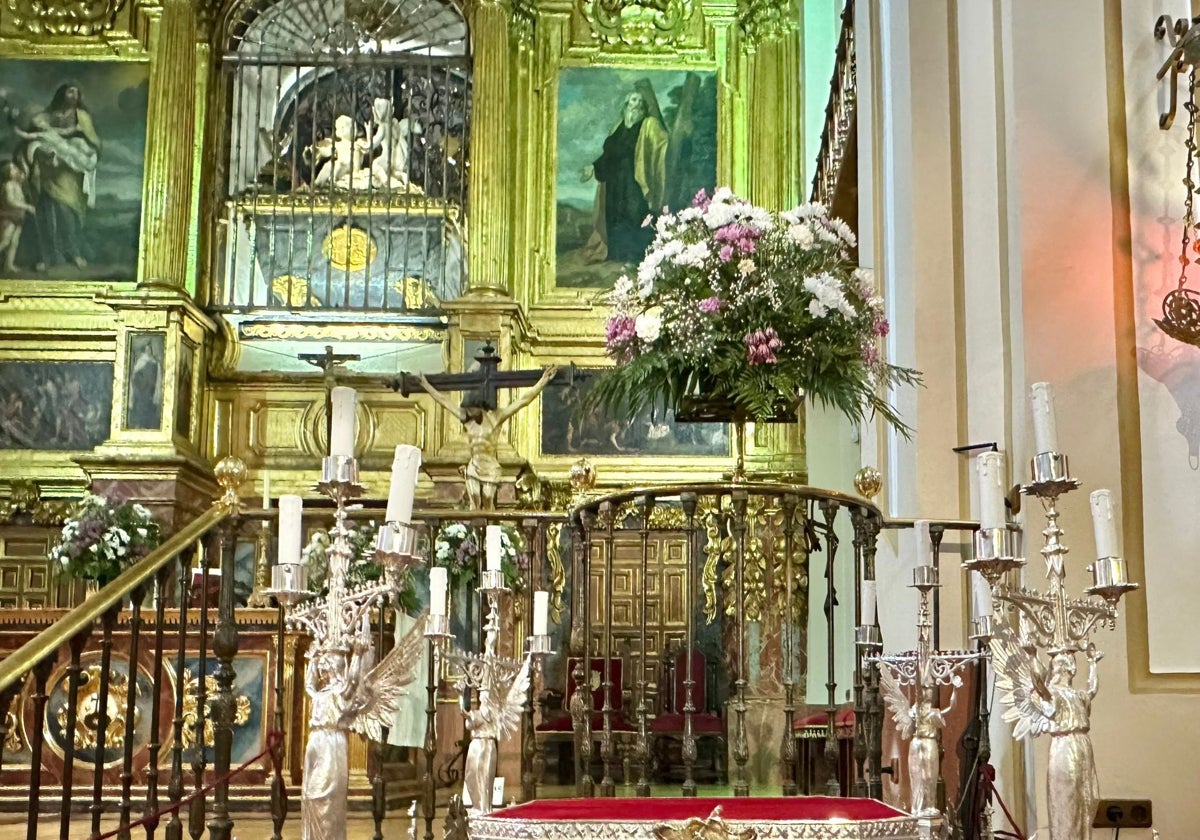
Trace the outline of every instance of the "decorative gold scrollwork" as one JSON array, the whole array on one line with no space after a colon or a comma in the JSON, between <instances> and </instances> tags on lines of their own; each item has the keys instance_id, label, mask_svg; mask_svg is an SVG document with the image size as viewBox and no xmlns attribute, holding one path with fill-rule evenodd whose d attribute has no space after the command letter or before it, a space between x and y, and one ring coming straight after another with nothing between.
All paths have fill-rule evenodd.
<instances>
[{"instance_id":1,"label":"decorative gold scrollwork","mask_svg":"<svg viewBox=\"0 0 1200 840\"><path fill-rule=\"evenodd\" d=\"M70 736L76 750L95 750L98 744L100 709L100 688L102 669L99 664L92 664L82 670L79 677L78 705L74 731ZM116 670L110 670L108 677L108 690L105 704L107 717L104 733L105 751L123 749L126 726L126 714L129 686L129 675ZM70 701L68 697L54 712L59 728L66 734ZM134 729L140 719L140 710L135 704L134 715Z\"/></svg>"},{"instance_id":2,"label":"decorative gold scrollwork","mask_svg":"<svg viewBox=\"0 0 1200 840\"><path fill-rule=\"evenodd\" d=\"M693 0L580 0L580 11L591 27L596 36L606 43L643 47L663 47L677 44L685 38L687 26L695 10Z\"/></svg>"},{"instance_id":3,"label":"decorative gold scrollwork","mask_svg":"<svg viewBox=\"0 0 1200 840\"><path fill-rule=\"evenodd\" d=\"M48 501L41 498L40 489L35 482L27 480L15 480L10 484L10 498L0 500L0 523L10 523L17 519L26 517L37 525L61 525L69 515L74 502L70 500L60 500Z\"/></svg>"},{"instance_id":4,"label":"decorative gold scrollwork","mask_svg":"<svg viewBox=\"0 0 1200 840\"><path fill-rule=\"evenodd\" d=\"M744 36L746 46L751 49L773 41L779 40L798 29L800 17L799 12L793 0L740 0L738 14L738 22Z\"/></svg>"},{"instance_id":5,"label":"decorative gold scrollwork","mask_svg":"<svg viewBox=\"0 0 1200 840\"><path fill-rule=\"evenodd\" d=\"M550 522L546 529L546 557L551 575L551 595L550 604L551 620L556 624L561 622L564 607L562 597L565 586L565 569L562 561L560 540L563 522Z\"/></svg>"},{"instance_id":6,"label":"decorative gold scrollwork","mask_svg":"<svg viewBox=\"0 0 1200 840\"><path fill-rule=\"evenodd\" d=\"M184 684L182 742L185 748L193 747L196 742L196 727L199 711L198 693L200 688L198 679L188 669L185 673ZM206 698L204 708L204 727L203 732L204 746L212 747L214 736L212 714L212 700L218 690L216 680L211 674L205 677ZM244 725L249 719L251 711L251 699L244 695L236 695L233 724L237 726Z\"/></svg>"},{"instance_id":7,"label":"decorative gold scrollwork","mask_svg":"<svg viewBox=\"0 0 1200 840\"><path fill-rule=\"evenodd\" d=\"M5 754L10 756L23 750L24 746L20 731L16 714L10 711L5 714L5 722L6 732L3 746L3 750Z\"/></svg>"},{"instance_id":8,"label":"decorative gold scrollwork","mask_svg":"<svg viewBox=\"0 0 1200 840\"><path fill-rule=\"evenodd\" d=\"M71 2L57 2L53 0L7 0L7 7L12 14L9 20L18 30L32 34L87 36L95 35L110 31L114 26L117 15L126 4L126 0L75 0Z\"/></svg>"}]
</instances>

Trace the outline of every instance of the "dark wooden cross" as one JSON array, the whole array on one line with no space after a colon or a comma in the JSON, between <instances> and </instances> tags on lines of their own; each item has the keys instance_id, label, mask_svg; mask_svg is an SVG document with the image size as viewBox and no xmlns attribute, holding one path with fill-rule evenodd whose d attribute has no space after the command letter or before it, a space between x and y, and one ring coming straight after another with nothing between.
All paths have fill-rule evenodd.
<instances>
[{"instance_id":1,"label":"dark wooden cross","mask_svg":"<svg viewBox=\"0 0 1200 840\"><path fill-rule=\"evenodd\" d=\"M357 361L362 357L356 354L334 354L332 346L326 345L324 354L298 354L297 358L322 370L325 376L326 394L325 406L327 442L327 454L332 438L332 389L336 383L335 368L344 362Z\"/></svg>"},{"instance_id":2,"label":"dark wooden cross","mask_svg":"<svg viewBox=\"0 0 1200 840\"><path fill-rule=\"evenodd\" d=\"M501 360L492 344L488 341L475 358L479 368L468 372L453 374L436 374L425 377L430 385L440 392L452 391L475 392L473 406L489 411L496 410L498 403L498 390L524 387L536 384L543 374L542 370L499 371L499 365ZM403 373L389 383L390 387L404 396L423 391L417 375ZM559 370L547 386L568 387L573 385L585 375L572 364Z\"/></svg>"}]
</instances>

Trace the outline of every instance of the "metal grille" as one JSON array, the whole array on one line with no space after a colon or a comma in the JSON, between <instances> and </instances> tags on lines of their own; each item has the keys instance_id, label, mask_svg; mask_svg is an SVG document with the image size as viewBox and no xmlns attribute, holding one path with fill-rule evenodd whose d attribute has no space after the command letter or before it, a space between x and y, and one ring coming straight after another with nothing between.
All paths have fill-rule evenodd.
<instances>
[{"instance_id":1,"label":"metal grille","mask_svg":"<svg viewBox=\"0 0 1200 840\"><path fill-rule=\"evenodd\" d=\"M231 24L222 70L231 114L222 243L223 259L211 299L216 309L239 312L265 310L411 313L429 315L460 293L465 283L466 180L471 72L466 24L460 12L445 0L287 0L275 4L253 3Z\"/></svg>"}]
</instances>

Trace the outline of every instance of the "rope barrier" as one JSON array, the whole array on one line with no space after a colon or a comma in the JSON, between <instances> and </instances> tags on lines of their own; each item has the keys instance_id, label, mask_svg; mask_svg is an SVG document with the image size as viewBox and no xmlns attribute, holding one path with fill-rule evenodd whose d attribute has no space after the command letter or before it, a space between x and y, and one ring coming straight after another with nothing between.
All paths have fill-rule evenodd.
<instances>
[{"instance_id":1,"label":"rope barrier","mask_svg":"<svg viewBox=\"0 0 1200 840\"><path fill-rule=\"evenodd\" d=\"M174 802L156 812L146 815L126 826L119 826L115 829L93 836L90 840L108 840L136 828L148 825L157 826L161 817L169 814L173 815L186 805L212 791L219 785L244 772L261 759L269 755L274 774L282 781L283 773L279 754L275 748L282 744L284 735L282 731L274 730L268 733L266 747L259 753L222 776L214 779L206 785L190 793L178 802ZM282 787L285 800L287 796L286 783Z\"/></svg>"}]
</instances>

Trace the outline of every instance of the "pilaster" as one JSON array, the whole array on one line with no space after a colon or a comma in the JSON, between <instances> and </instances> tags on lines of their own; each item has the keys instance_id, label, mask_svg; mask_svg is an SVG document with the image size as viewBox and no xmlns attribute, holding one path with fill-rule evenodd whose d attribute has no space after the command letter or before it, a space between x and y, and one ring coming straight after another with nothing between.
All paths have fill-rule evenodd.
<instances>
[{"instance_id":1,"label":"pilaster","mask_svg":"<svg viewBox=\"0 0 1200 840\"><path fill-rule=\"evenodd\" d=\"M153 53L151 68L148 124L150 133L147 146L142 225L143 257L141 281L184 288L188 283L190 231L193 205L192 190L195 154L196 72L195 34L197 21L190 0L163 0L161 9L151 11L151 38Z\"/></svg>"},{"instance_id":2,"label":"pilaster","mask_svg":"<svg viewBox=\"0 0 1200 840\"><path fill-rule=\"evenodd\" d=\"M468 286L507 292L511 285L507 273L510 233L512 186L512 152L511 65L509 24L510 6L501 0L476 0L468 10L474 48L474 59L471 164L468 182L472 224L469 243Z\"/></svg>"}]
</instances>

